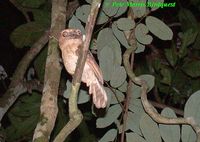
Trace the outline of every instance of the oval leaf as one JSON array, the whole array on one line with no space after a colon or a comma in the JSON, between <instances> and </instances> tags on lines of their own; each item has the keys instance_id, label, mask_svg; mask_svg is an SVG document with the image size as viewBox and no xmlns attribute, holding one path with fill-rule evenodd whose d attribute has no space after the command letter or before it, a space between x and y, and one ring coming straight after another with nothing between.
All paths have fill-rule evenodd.
<instances>
[{"instance_id":1,"label":"oval leaf","mask_svg":"<svg viewBox=\"0 0 200 142\"><path fill-rule=\"evenodd\" d=\"M200 66L200 61L196 60L191 60L186 62L185 62L182 67L182 70L188 75L192 77L199 77L200 75L200 70L199 72Z\"/></svg>"},{"instance_id":2,"label":"oval leaf","mask_svg":"<svg viewBox=\"0 0 200 142\"><path fill-rule=\"evenodd\" d=\"M132 20L128 18L121 18L117 20L117 25L120 30L124 30L124 31L133 29L135 27L135 23L134 20Z\"/></svg>"},{"instance_id":3,"label":"oval leaf","mask_svg":"<svg viewBox=\"0 0 200 142\"><path fill-rule=\"evenodd\" d=\"M139 135L135 133L126 133L126 137L127 141L125 142L146 142L143 137L142 137Z\"/></svg>"},{"instance_id":4,"label":"oval leaf","mask_svg":"<svg viewBox=\"0 0 200 142\"><path fill-rule=\"evenodd\" d=\"M120 45L118 41L113 34L112 30L110 28L106 28L102 30L101 30L98 35L97 40L96 46L98 50L97 49L97 54L99 58L99 54L104 47L106 48L110 48L112 49L112 53L114 58L113 59L113 63L116 65L121 65L122 59L122 54Z\"/></svg>"},{"instance_id":5,"label":"oval leaf","mask_svg":"<svg viewBox=\"0 0 200 142\"><path fill-rule=\"evenodd\" d=\"M187 101L185 105L184 112L184 116L185 118L189 117L193 117L197 124L200 125L200 106L199 108L200 100L200 90L192 94L188 100ZM184 125L182 129L182 138L183 142L187 142L196 141L196 135L192 128L190 126L186 126Z\"/></svg>"},{"instance_id":6,"label":"oval leaf","mask_svg":"<svg viewBox=\"0 0 200 142\"><path fill-rule=\"evenodd\" d=\"M42 25L35 22L28 22L30 23L20 25L20 26L15 29L12 33L10 37L11 42L15 45L15 47L21 48L25 46L30 46L41 36L45 29Z\"/></svg>"},{"instance_id":7,"label":"oval leaf","mask_svg":"<svg viewBox=\"0 0 200 142\"><path fill-rule=\"evenodd\" d=\"M118 66L117 64L114 68L114 70L113 70L111 78L110 83L112 87L116 88L123 84L126 79L127 75L124 67L122 66Z\"/></svg>"},{"instance_id":8,"label":"oval leaf","mask_svg":"<svg viewBox=\"0 0 200 142\"><path fill-rule=\"evenodd\" d=\"M111 0L107 1L109 0L104 0L103 2L102 9L105 13L107 15L110 17L114 16L117 12L118 11L118 7L115 7L111 5L117 0Z\"/></svg>"},{"instance_id":9,"label":"oval leaf","mask_svg":"<svg viewBox=\"0 0 200 142\"><path fill-rule=\"evenodd\" d=\"M118 86L118 90L120 90L122 92L126 92L127 90L127 88L128 84L126 80L119 88Z\"/></svg>"},{"instance_id":10,"label":"oval leaf","mask_svg":"<svg viewBox=\"0 0 200 142\"><path fill-rule=\"evenodd\" d=\"M140 113L133 113L129 111L128 113L127 124L126 122L127 130L131 130L139 135L142 135L142 133L140 129L140 122L141 116L142 116L144 112Z\"/></svg>"},{"instance_id":11,"label":"oval leaf","mask_svg":"<svg viewBox=\"0 0 200 142\"><path fill-rule=\"evenodd\" d=\"M88 16L90 12L91 6L86 4L87 5L83 5L79 7L76 11L76 17L82 21L82 22L86 23L87 21ZM104 14L105 13L101 11L98 16L97 19L96 25L97 24L102 24L108 21L108 17Z\"/></svg>"},{"instance_id":12,"label":"oval leaf","mask_svg":"<svg viewBox=\"0 0 200 142\"><path fill-rule=\"evenodd\" d=\"M132 6L130 5L133 11L135 18L140 18L145 15L147 11L146 6L146 0L129 0L129 2L133 2L131 3L135 5Z\"/></svg>"},{"instance_id":13,"label":"oval leaf","mask_svg":"<svg viewBox=\"0 0 200 142\"><path fill-rule=\"evenodd\" d=\"M135 113L140 114L144 113L145 112L142 104L141 99L131 98L129 106L129 110Z\"/></svg>"},{"instance_id":14,"label":"oval leaf","mask_svg":"<svg viewBox=\"0 0 200 142\"><path fill-rule=\"evenodd\" d=\"M164 22L157 18L152 16L148 16L145 21L146 23L146 25L148 28L154 35L163 40L171 40L173 36L173 32L172 31Z\"/></svg>"},{"instance_id":15,"label":"oval leaf","mask_svg":"<svg viewBox=\"0 0 200 142\"><path fill-rule=\"evenodd\" d=\"M144 45L139 43L138 41L136 45L137 45L137 47L135 51L136 55L138 53L144 52L145 48L145 46Z\"/></svg>"},{"instance_id":16,"label":"oval leaf","mask_svg":"<svg viewBox=\"0 0 200 142\"><path fill-rule=\"evenodd\" d=\"M130 47L124 33L118 29L116 23L113 23L112 26L112 30L115 36L120 42L121 44L127 48L131 48Z\"/></svg>"},{"instance_id":17,"label":"oval leaf","mask_svg":"<svg viewBox=\"0 0 200 142\"><path fill-rule=\"evenodd\" d=\"M78 104L82 104L88 102L90 100L90 96L87 91L80 89L78 96ZM64 92L63 96L68 99L71 92L71 84L72 86L71 82L67 81L66 85L67 87L67 88Z\"/></svg>"},{"instance_id":18,"label":"oval leaf","mask_svg":"<svg viewBox=\"0 0 200 142\"><path fill-rule=\"evenodd\" d=\"M110 89L111 93L111 100L110 104L117 104L124 101L124 97L125 98L123 93L118 90L114 89L112 90L114 91L113 93ZM114 93L115 93L115 94L114 95ZM117 97L117 98L116 99L116 97ZM119 101L119 102L118 103L118 101Z\"/></svg>"},{"instance_id":19,"label":"oval leaf","mask_svg":"<svg viewBox=\"0 0 200 142\"><path fill-rule=\"evenodd\" d=\"M148 86L148 92L154 87L155 83L155 77L152 75L146 74L142 74L144 75L140 75L139 78L141 78L141 79L146 81Z\"/></svg>"},{"instance_id":20,"label":"oval leaf","mask_svg":"<svg viewBox=\"0 0 200 142\"><path fill-rule=\"evenodd\" d=\"M161 142L161 139L159 129L157 123L152 120L147 114L144 114L141 119L140 122L140 127L143 135L148 142Z\"/></svg>"},{"instance_id":21,"label":"oval leaf","mask_svg":"<svg viewBox=\"0 0 200 142\"><path fill-rule=\"evenodd\" d=\"M165 54L166 57L168 61L172 66L176 65L177 59L178 59L176 51L174 47L170 48L168 48L164 50Z\"/></svg>"},{"instance_id":22,"label":"oval leaf","mask_svg":"<svg viewBox=\"0 0 200 142\"><path fill-rule=\"evenodd\" d=\"M149 31L147 27L143 24L138 24L135 29L135 35L137 40L141 43L146 45L151 43L153 39L152 36L146 34L149 32Z\"/></svg>"},{"instance_id":23,"label":"oval leaf","mask_svg":"<svg viewBox=\"0 0 200 142\"><path fill-rule=\"evenodd\" d=\"M19 1L19 0L17 1L20 2L23 7L35 8L39 8L42 4L45 4L46 0L23 0Z\"/></svg>"},{"instance_id":24,"label":"oval leaf","mask_svg":"<svg viewBox=\"0 0 200 142\"><path fill-rule=\"evenodd\" d=\"M119 6L116 5L117 2L126 3L127 3L127 0L115 0L112 4L112 6L118 8L117 12L114 16L114 17L118 17L125 13L127 11L128 7L127 5Z\"/></svg>"},{"instance_id":25,"label":"oval leaf","mask_svg":"<svg viewBox=\"0 0 200 142\"><path fill-rule=\"evenodd\" d=\"M103 118L98 118L96 122L97 129L98 128L104 128L110 125L115 121L116 121L116 120L119 116L121 114L122 110L121 106L118 104L111 106L108 110L106 114Z\"/></svg>"},{"instance_id":26,"label":"oval leaf","mask_svg":"<svg viewBox=\"0 0 200 142\"><path fill-rule=\"evenodd\" d=\"M108 131L107 132L98 142L107 142L114 141L117 135L117 130L115 129L111 129Z\"/></svg>"},{"instance_id":27,"label":"oval leaf","mask_svg":"<svg viewBox=\"0 0 200 142\"><path fill-rule=\"evenodd\" d=\"M162 137L165 142L179 142L180 140L180 126L178 125L169 125L159 124L160 132ZM177 118L177 117L173 110L169 108L165 108L161 113L161 115L165 116L166 117L173 118Z\"/></svg>"},{"instance_id":28,"label":"oval leaf","mask_svg":"<svg viewBox=\"0 0 200 142\"><path fill-rule=\"evenodd\" d=\"M73 15L71 19L69 21L68 28L73 28L81 30L82 34L85 34L85 30L83 26L76 16Z\"/></svg>"},{"instance_id":29,"label":"oval leaf","mask_svg":"<svg viewBox=\"0 0 200 142\"><path fill-rule=\"evenodd\" d=\"M157 3L161 4L164 3L164 0L148 0L148 4L149 2L150 4L152 3L156 3L159 4ZM157 7L155 6L153 7L151 7L151 11L154 11L160 8L158 5ZM163 7L162 6L162 8L163 8Z\"/></svg>"}]
</instances>

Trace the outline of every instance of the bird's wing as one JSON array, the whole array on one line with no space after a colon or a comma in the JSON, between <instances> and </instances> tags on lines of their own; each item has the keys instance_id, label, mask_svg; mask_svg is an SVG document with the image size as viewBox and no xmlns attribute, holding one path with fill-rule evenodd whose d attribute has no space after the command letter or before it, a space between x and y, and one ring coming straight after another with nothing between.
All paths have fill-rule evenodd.
<instances>
[{"instance_id":1,"label":"bird's wing","mask_svg":"<svg viewBox=\"0 0 200 142\"><path fill-rule=\"evenodd\" d=\"M88 55L86 61L90 67L91 67L99 81L103 84L103 76L101 70L99 66L96 62L91 52L89 50Z\"/></svg>"}]
</instances>

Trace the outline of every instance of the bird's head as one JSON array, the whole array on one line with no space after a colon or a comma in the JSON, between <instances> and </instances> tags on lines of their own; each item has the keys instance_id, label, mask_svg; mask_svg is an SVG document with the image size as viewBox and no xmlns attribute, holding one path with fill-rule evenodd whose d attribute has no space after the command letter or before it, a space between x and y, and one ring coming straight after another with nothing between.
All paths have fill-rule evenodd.
<instances>
[{"instance_id":1,"label":"bird's head","mask_svg":"<svg viewBox=\"0 0 200 142\"><path fill-rule=\"evenodd\" d=\"M83 36L80 30L78 29L66 29L62 31L61 31L59 39L59 44L61 48L62 45L69 44L74 44L74 43L78 45L83 43Z\"/></svg>"}]
</instances>

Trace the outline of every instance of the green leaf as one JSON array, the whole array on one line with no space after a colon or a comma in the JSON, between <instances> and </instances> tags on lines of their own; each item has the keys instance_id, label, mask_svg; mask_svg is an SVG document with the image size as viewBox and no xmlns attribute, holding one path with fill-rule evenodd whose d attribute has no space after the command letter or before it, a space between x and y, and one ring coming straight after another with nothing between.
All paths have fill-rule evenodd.
<instances>
[{"instance_id":1,"label":"green leaf","mask_svg":"<svg viewBox=\"0 0 200 142\"><path fill-rule=\"evenodd\" d=\"M164 22L157 18L152 16L148 16L145 21L146 25L151 32L156 36L162 40L171 40L173 36L173 32L172 31Z\"/></svg>"},{"instance_id":2,"label":"green leaf","mask_svg":"<svg viewBox=\"0 0 200 142\"><path fill-rule=\"evenodd\" d=\"M138 41L136 44L137 47L135 51L136 55L138 53L144 52L145 48L145 46L144 45L139 43Z\"/></svg>"},{"instance_id":3,"label":"green leaf","mask_svg":"<svg viewBox=\"0 0 200 142\"><path fill-rule=\"evenodd\" d=\"M33 8L38 8L42 5L45 4L46 0L18 0L16 1L24 7Z\"/></svg>"},{"instance_id":4,"label":"green leaf","mask_svg":"<svg viewBox=\"0 0 200 142\"><path fill-rule=\"evenodd\" d=\"M100 52L98 57L99 61L100 68L102 69L102 73L103 73L104 80L108 81L112 78L111 77L114 67L114 57L113 52L111 48L107 46L108 47L104 47Z\"/></svg>"},{"instance_id":5,"label":"green leaf","mask_svg":"<svg viewBox=\"0 0 200 142\"><path fill-rule=\"evenodd\" d=\"M169 63L173 66L175 66L177 62L177 58L178 59L174 45L173 46L172 48L168 48L164 50L165 55Z\"/></svg>"},{"instance_id":6,"label":"green leaf","mask_svg":"<svg viewBox=\"0 0 200 142\"><path fill-rule=\"evenodd\" d=\"M126 80L122 85L118 87L118 91L119 90L123 92L126 92L127 90L127 86L128 84Z\"/></svg>"},{"instance_id":7,"label":"green leaf","mask_svg":"<svg viewBox=\"0 0 200 142\"><path fill-rule=\"evenodd\" d=\"M153 3L164 3L164 0L148 0L148 2ZM151 7L151 11L154 11L160 8L161 7Z\"/></svg>"},{"instance_id":8,"label":"green leaf","mask_svg":"<svg viewBox=\"0 0 200 142\"><path fill-rule=\"evenodd\" d=\"M129 106L129 110L133 112L138 114L142 114L145 113L141 100L142 99L132 98L131 98Z\"/></svg>"},{"instance_id":9,"label":"green leaf","mask_svg":"<svg viewBox=\"0 0 200 142\"><path fill-rule=\"evenodd\" d=\"M182 7L179 11L178 16L180 23L181 21L181 25L183 32L184 32L192 28L193 30L194 28L195 32L198 26L198 23L195 17L190 10L183 8Z\"/></svg>"},{"instance_id":10,"label":"green leaf","mask_svg":"<svg viewBox=\"0 0 200 142\"><path fill-rule=\"evenodd\" d=\"M109 106L110 106L113 95L114 95L111 89L107 87L104 87L105 90L107 94L108 100L107 108L109 108ZM96 115L94 111L93 113Z\"/></svg>"},{"instance_id":11,"label":"green leaf","mask_svg":"<svg viewBox=\"0 0 200 142\"><path fill-rule=\"evenodd\" d=\"M34 9L33 11L32 9L34 20L34 21L38 23L43 25L43 26L47 28L50 27L51 19L51 13L47 10L42 10Z\"/></svg>"},{"instance_id":12,"label":"green leaf","mask_svg":"<svg viewBox=\"0 0 200 142\"><path fill-rule=\"evenodd\" d=\"M117 65L121 65L122 59L122 54L119 42L118 41L113 34L111 29L110 28L106 28L102 30L101 30L98 35L96 45L97 43L97 47L98 51L97 53L99 58L100 53L103 48L110 48L112 49L112 53L114 58L113 59L114 64Z\"/></svg>"},{"instance_id":13,"label":"green leaf","mask_svg":"<svg viewBox=\"0 0 200 142\"><path fill-rule=\"evenodd\" d=\"M116 65L114 68L114 69L111 76L110 83L112 87L116 88L122 85L126 79L127 77L127 75L124 67L122 66Z\"/></svg>"},{"instance_id":14,"label":"green leaf","mask_svg":"<svg viewBox=\"0 0 200 142\"><path fill-rule=\"evenodd\" d=\"M148 86L148 92L154 87L155 83L155 77L151 75L145 74L138 77L141 78L141 79L146 81ZM133 83L131 83L131 93L133 98L139 98L141 94L141 88L137 85L136 85Z\"/></svg>"},{"instance_id":15,"label":"green leaf","mask_svg":"<svg viewBox=\"0 0 200 142\"><path fill-rule=\"evenodd\" d=\"M155 77L152 75L146 74L142 74L144 75L140 75L139 78L141 78L141 79L146 81L148 86L148 92L154 87L155 83Z\"/></svg>"},{"instance_id":16,"label":"green leaf","mask_svg":"<svg viewBox=\"0 0 200 142\"><path fill-rule=\"evenodd\" d=\"M200 24L198 24L198 34L193 45L194 50L195 49L198 49L199 51L200 47L199 44L200 46Z\"/></svg>"},{"instance_id":17,"label":"green leaf","mask_svg":"<svg viewBox=\"0 0 200 142\"><path fill-rule=\"evenodd\" d=\"M129 2L135 3L139 5L137 6L133 6L131 7L133 11L135 19L136 18L140 18L146 14L147 13L146 4L145 6L146 0L129 0Z\"/></svg>"},{"instance_id":18,"label":"green leaf","mask_svg":"<svg viewBox=\"0 0 200 142\"><path fill-rule=\"evenodd\" d=\"M83 5L79 7L76 11L76 17L82 21L82 22L86 23L87 21L88 16L90 12L91 6L89 5ZM97 23L95 24L102 24L108 21L108 16L105 15L104 12L101 11L98 16L97 19Z\"/></svg>"},{"instance_id":19,"label":"green leaf","mask_svg":"<svg viewBox=\"0 0 200 142\"><path fill-rule=\"evenodd\" d=\"M115 121L116 121L116 120L119 116L121 114L122 110L121 106L118 104L111 106L108 110L105 116L101 118L98 118L96 122L97 129L98 128L104 128L110 125Z\"/></svg>"},{"instance_id":20,"label":"green leaf","mask_svg":"<svg viewBox=\"0 0 200 142\"><path fill-rule=\"evenodd\" d=\"M129 30L133 29L135 27L135 23L134 20L132 20L128 18L121 18L117 20L117 25L120 30L128 31Z\"/></svg>"},{"instance_id":21,"label":"green leaf","mask_svg":"<svg viewBox=\"0 0 200 142\"><path fill-rule=\"evenodd\" d=\"M44 79L45 69L47 54L48 49L46 46L39 54L36 58L34 62L34 68L36 71L38 77L40 81L43 81Z\"/></svg>"},{"instance_id":22,"label":"green leaf","mask_svg":"<svg viewBox=\"0 0 200 142\"><path fill-rule=\"evenodd\" d=\"M112 3L116 1L117 0L104 0L103 2L102 9L105 13L106 15L110 17L114 16L117 12L118 11L118 7L114 7L113 8Z\"/></svg>"},{"instance_id":23,"label":"green leaf","mask_svg":"<svg viewBox=\"0 0 200 142\"><path fill-rule=\"evenodd\" d=\"M133 132L129 133L126 133L126 140L127 138L126 142L146 142L144 138L139 135L135 133L131 133Z\"/></svg>"},{"instance_id":24,"label":"green leaf","mask_svg":"<svg viewBox=\"0 0 200 142\"><path fill-rule=\"evenodd\" d=\"M115 21L112 25L112 30L115 36L124 47L129 48L130 48L130 47L124 33L117 28L116 22Z\"/></svg>"},{"instance_id":25,"label":"green leaf","mask_svg":"<svg viewBox=\"0 0 200 142\"><path fill-rule=\"evenodd\" d=\"M35 128L38 120L39 118L39 116L37 116L33 115L33 116L27 118L23 121L19 123L20 122L14 122L17 123L18 127L16 128L11 126L6 128L7 139L5 140L9 141L7 140L11 141L15 141L20 138L22 137L26 137L27 136L34 131Z\"/></svg>"},{"instance_id":26,"label":"green leaf","mask_svg":"<svg viewBox=\"0 0 200 142\"><path fill-rule=\"evenodd\" d=\"M39 118L39 113L41 98L41 93L40 95L34 92L33 93L32 95L25 95L21 96L15 104L13 108L8 112L8 116L10 124L9 127L6 128L7 139L5 140L10 141L15 141L20 138L23 137L30 135L33 131L34 130Z\"/></svg>"},{"instance_id":27,"label":"green leaf","mask_svg":"<svg viewBox=\"0 0 200 142\"><path fill-rule=\"evenodd\" d=\"M184 57L187 53L187 48L190 44L194 43L195 40L198 34L198 31L194 29L188 29L188 30L184 32L181 38L182 42L182 44L179 51L179 55L180 57Z\"/></svg>"},{"instance_id":28,"label":"green leaf","mask_svg":"<svg viewBox=\"0 0 200 142\"><path fill-rule=\"evenodd\" d=\"M111 79L111 76L114 69L115 65L120 65L122 61L120 44L114 36L111 29L110 28L106 28L102 30L101 30L98 35L97 40L97 46L99 63L103 73L104 79L108 81L109 80Z\"/></svg>"},{"instance_id":29,"label":"green leaf","mask_svg":"<svg viewBox=\"0 0 200 142\"><path fill-rule=\"evenodd\" d=\"M142 116L144 112L140 113L133 113L129 111L128 114L128 116L126 124L127 130L130 130L138 134L138 135L142 135L142 133L140 129L140 124L139 126L141 117Z\"/></svg>"},{"instance_id":30,"label":"green leaf","mask_svg":"<svg viewBox=\"0 0 200 142\"><path fill-rule=\"evenodd\" d=\"M80 89L78 96L78 104L82 104L88 102L90 100L90 96L87 91ZM68 99L71 92L71 84L72 86L71 82L67 81L66 85L67 87L67 88L64 92L63 96Z\"/></svg>"},{"instance_id":31,"label":"green leaf","mask_svg":"<svg viewBox=\"0 0 200 142\"><path fill-rule=\"evenodd\" d=\"M163 83L169 85L171 84L172 78L171 72L169 68L163 67L162 67L160 72L163 77L161 81L161 83Z\"/></svg>"},{"instance_id":32,"label":"green leaf","mask_svg":"<svg viewBox=\"0 0 200 142\"><path fill-rule=\"evenodd\" d=\"M128 7L127 5L119 7L118 8L117 12L114 16L114 17L118 17L125 13L127 11ZM115 2L118 2L127 3L127 0L115 0ZM113 8L114 7L114 3L112 3Z\"/></svg>"},{"instance_id":33,"label":"green leaf","mask_svg":"<svg viewBox=\"0 0 200 142\"><path fill-rule=\"evenodd\" d=\"M161 62L159 58L154 58L153 62L153 66L156 71L159 71L161 67Z\"/></svg>"},{"instance_id":34,"label":"green leaf","mask_svg":"<svg viewBox=\"0 0 200 142\"><path fill-rule=\"evenodd\" d=\"M159 129L157 123L150 118L147 114L144 114L141 119L140 122L140 127L143 135L145 139L149 142L161 142L161 139Z\"/></svg>"},{"instance_id":35,"label":"green leaf","mask_svg":"<svg viewBox=\"0 0 200 142\"><path fill-rule=\"evenodd\" d=\"M131 84L131 93L133 98L139 98L141 94L141 91L140 86L135 85L132 81Z\"/></svg>"},{"instance_id":36,"label":"green leaf","mask_svg":"<svg viewBox=\"0 0 200 142\"><path fill-rule=\"evenodd\" d=\"M73 15L71 19L69 21L68 27L71 28L73 28L81 30L82 34L85 34L85 30L83 26L76 16Z\"/></svg>"},{"instance_id":37,"label":"green leaf","mask_svg":"<svg viewBox=\"0 0 200 142\"><path fill-rule=\"evenodd\" d=\"M200 102L200 90L197 91L190 96L185 105L184 112L184 116L185 118L189 117L193 117L197 123L198 124L200 124L200 110L199 106Z\"/></svg>"},{"instance_id":38,"label":"green leaf","mask_svg":"<svg viewBox=\"0 0 200 142\"><path fill-rule=\"evenodd\" d=\"M145 26L147 25L142 24L138 24L135 29L135 34L137 41L139 41L141 43L146 45L151 43L153 39L152 36L147 34L149 31L147 27Z\"/></svg>"},{"instance_id":39,"label":"green leaf","mask_svg":"<svg viewBox=\"0 0 200 142\"><path fill-rule=\"evenodd\" d=\"M82 22L86 23L88 16L90 12L90 7L92 6L88 5L84 5L80 6L80 7L76 9L76 17L82 21Z\"/></svg>"},{"instance_id":40,"label":"green leaf","mask_svg":"<svg viewBox=\"0 0 200 142\"><path fill-rule=\"evenodd\" d=\"M187 101L185 105L184 112L184 118L190 117L194 118L195 121L197 125L200 125L200 106L199 108L200 100L200 90L192 94L188 100ZM182 141L185 142L189 142L196 141L196 135L193 129L189 126L183 125L182 130Z\"/></svg>"},{"instance_id":41,"label":"green leaf","mask_svg":"<svg viewBox=\"0 0 200 142\"><path fill-rule=\"evenodd\" d=\"M124 97L125 98L123 93L116 89L112 89L112 91L110 88L106 88L109 89L109 94L111 94L111 99L110 104L117 104L124 101Z\"/></svg>"},{"instance_id":42,"label":"green leaf","mask_svg":"<svg viewBox=\"0 0 200 142\"><path fill-rule=\"evenodd\" d=\"M183 64L182 69L186 74L192 77L199 77L200 75L199 68L200 70L200 61L198 60L191 60L187 61Z\"/></svg>"},{"instance_id":43,"label":"green leaf","mask_svg":"<svg viewBox=\"0 0 200 142\"><path fill-rule=\"evenodd\" d=\"M114 141L117 135L117 130L115 129L110 129L110 130L106 132L106 134L97 142L105 142Z\"/></svg>"},{"instance_id":44,"label":"green leaf","mask_svg":"<svg viewBox=\"0 0 200 142\"><path fill-rule=\"evenodd\" d=\"M34 22L29 22L29 23L21 25L18 27L11 33L10 38L11 42L16 46L14 47L21 48L25 46L30 46L35 42L37 41L44 31L45 30L43 26L41 24Z\"/></svg>"},{"instance_id":45,"label":"green leaf","mask_svg":"<svg viewBox=\"0 0 200 142\"><path fill-rule=\"evenodd\" d=\"M105 47L109 47L107 46L112 47L114 45L116 46L117 44L115 40L117 39L113 36L112 30L109 28L105 28L101 30L98 35L97 40L97 46L98 52L100 51Z\"/></svg>"},{"instance_id":46,"label":"green leaf","mask_svg":"<svg viewBox=\"0 0 200 142\"><path fill-rule=\"evenodd\" d=\"M178 125L169 125L159 124L160 131L162 138L165 142L179 142L180 140L180 126ZM169 108L166 108L162 110L161 115L165 116L166 117L173 118L177 118L177 117L173 110Z\"/></svg>"},{"instance_id":47,"label":"green leaf","mask_svg":"<svg viewBox=\"0 0 200 142\"><path fill-rule=\"evenodd\" d=\"M15 105L15 106L10 112L15 118L17 117L21 118L19 117L25 117L27 118L33 115L38 115L39 109L40 108L41 94L39 94L35 92L33 92L32 95L27 95L27 94L19 98L20 102L19 100ZM20 121L22 120L20 119L19 119Z\"/></svg>"},{"instance_id":48,"label":"green leaf","mask_svg":"<svg viewBox=\"0 0 200 142\"><path fill-rule=\"evenodd\" d=\"M52 139L56 139L55 138L61 130L65 124L69 121L69 116L67 112L66 114L66 103L64 103L63 98L59 99L58 100L58 112L54 128L52 133L51 136ZM84 117L85 119L85 115L84 113Z\"/></svg>"}]
</instances>

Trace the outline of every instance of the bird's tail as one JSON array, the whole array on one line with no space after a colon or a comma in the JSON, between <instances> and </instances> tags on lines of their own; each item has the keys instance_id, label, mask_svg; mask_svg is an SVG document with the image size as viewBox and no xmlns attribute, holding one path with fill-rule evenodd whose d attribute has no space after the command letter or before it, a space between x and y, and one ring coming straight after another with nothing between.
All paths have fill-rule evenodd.
<instances>
[{"instance_id":1,"label":"bird's tail","mask_svg":"<svg viewBox=\"0 0 200 142\"><path fill-rule=\"evenodd\" d=\"M92 94L93 100L93 102L97 108L105 108L107 104L107 95L105 90L103 86L103 84L101 84L96 78L96 80L92 82L89 86L89 94Z\"/></svg>"}]
</instances>

